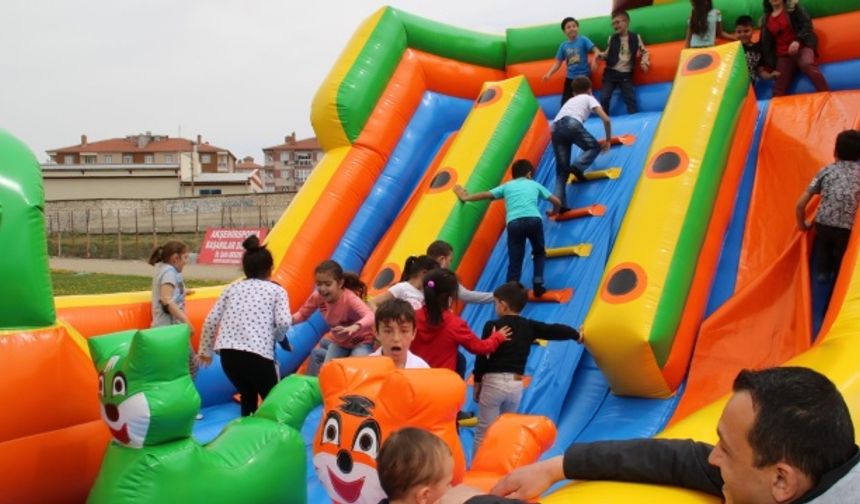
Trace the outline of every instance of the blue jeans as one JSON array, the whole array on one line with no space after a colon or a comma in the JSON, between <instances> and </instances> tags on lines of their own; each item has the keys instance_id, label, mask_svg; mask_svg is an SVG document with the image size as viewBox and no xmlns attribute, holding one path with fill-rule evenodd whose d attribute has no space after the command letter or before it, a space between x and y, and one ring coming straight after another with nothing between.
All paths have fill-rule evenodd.
<instances>
[{"instance_id":1,"label":"blue jeans","mask_svg":"<svg viewBox=\"0 0 860 504\"><path fill-rule=\"evenodd\" d=\"M603 78L603 86L601 92L601 106L608 115L609 112L610 102L615 89L620 89L621 95L626 107L628 114L632 114L636 112L636 99L632 76L632 72L626 73L618 72L610 69L605 72Z\"/></svg>"},{"instance_id":2,"label":"blue jeans","mask_svg":"<svg viewBox=\"0 0 860 504\"><path fill-rule=\"evenodd\" d=\"M353 356L366 356L372 353L373 344L369 343L360 344L351 349L343 347L325 338L320 341L320 347L312 350L306 371L306 375L311 376L318 376L321 365L331 359Z\"/></svg>"},{"instance_id":3,"label":"blue jeans","mask_svg":"<svg viewBox=\"0 0 860 504\"><path fill-rule=\"evenodd\" d=\"M543 222L540 217L524 217L508 222L507 227L508 235L507 240L509 263L506 281L520 281L525 250L525 242L528 238L532 248L534 264L534 285L543 285L543 273L546 254L544 245Z\"/></svg>"},{"instance_id":4,"label":"blue jeans","mask_svg":"<svg viewBox=\"0 0 860 504\"><path fill-rule=\"evenodd\" d=\"M600 152L600 146L596 139L591 135L579 121L566 115L553 123L551 139L556 160L556 186L554 194L561 202L561 207L566 207L566 185L568 177L572 172L581 181L584 177L583 172L591 165ZM574 144L583 150L578 159L572 164L570 162L571 148Z\"/></svg>"},{"instance_id":5,"label":"blue jeans","mask_svg":"<svg viewBox=\"0 0 860 504\"><path fill-rule=\"evenodd\" d=\"M488 373L483 375L481 382L481 388L479 398L478 424L475 430L475 453L483 439L487 429L502 413L515 413L519 406L523 392L523 376L512 373Z\"/></svg>"}]
</instances>

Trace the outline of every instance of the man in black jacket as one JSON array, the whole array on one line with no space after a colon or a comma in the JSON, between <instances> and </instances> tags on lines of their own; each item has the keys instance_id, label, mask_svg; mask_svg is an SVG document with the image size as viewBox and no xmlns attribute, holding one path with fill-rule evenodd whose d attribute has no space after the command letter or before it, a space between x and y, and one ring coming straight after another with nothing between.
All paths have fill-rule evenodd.
<instances>
[{"instance_id":1,"label":"man in black jacket","mask_svg":"<svg viewBox=\"0 0 860 504\"><path fill-rule=\"evenodd\" d=\"M786 367L755 371L743 370L736 378L731 396L718 423L717 431L719 440L716 446L690 440L649 439L572 444L563 455L517 469L498 483L491 492L496 495L520 498L536 498L554 483L564 479L614 480L679 486L723 497L730 503L835 503L858 502L860 494L860 454L854 440L854 429L846 403L831 381L819 373L806 368Z\"/></svg>"}]
</instances>

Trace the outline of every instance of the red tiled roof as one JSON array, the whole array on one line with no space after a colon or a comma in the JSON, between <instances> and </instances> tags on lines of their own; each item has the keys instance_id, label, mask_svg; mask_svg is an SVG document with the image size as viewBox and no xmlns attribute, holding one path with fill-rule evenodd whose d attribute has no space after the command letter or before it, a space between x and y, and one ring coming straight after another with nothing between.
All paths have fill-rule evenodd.
<instances>
[{"instance_id":1,"label":"red tiled roof","mask_svg":"<svg viewBox=\"0 0 860 504\"><path fill-rule=\"evenodd\" d=\"M179 152L191 152L193 148L191 140L183 138L168 138L160 140L151 141L141 148L134 139L122 138L116 138L92 142L56 149L47 150L48 152L60 154L68 154L86 152L104 152L109 153L113 152L132 153ZM198 152L212 153L217 152L226 152L235 158L229 150L205 143L198 145Z\"/></svg>"},{"instance_id":2,"label":"red tiled roof","mask_svg":"<svg viewBox=\"0 0 860 504\"><path fill-rule=\"evenodd\" d=\"M253 162L239 162L235 164L235 171L244 170L265 169L265 167L257 164Z\"/></svg>"},{"instance_id":3,"label":"red tiled roof","mask_svg":"<svg viewBox=\"0 0 860 504\"><path fill-rule=\"evenodd\" d=\"M318 142L316 137L306 138L307 139L298 140L293 143L285 143L271 147L264 148L263 151L274 150L272 151L307 150L321 150L321 146Z\"/></svg>"}]
</instances>

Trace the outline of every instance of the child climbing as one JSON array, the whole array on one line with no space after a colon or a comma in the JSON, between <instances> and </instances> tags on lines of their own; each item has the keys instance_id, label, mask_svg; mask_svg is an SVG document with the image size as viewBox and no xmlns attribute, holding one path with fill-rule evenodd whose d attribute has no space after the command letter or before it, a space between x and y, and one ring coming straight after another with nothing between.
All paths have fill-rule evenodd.
<instances>
[{"instance_id":1,"label":"child climbing","mask_svg":"<svg viewBox=\"0 0 860 504\"><path fill-rule=\"evenodd\" d=\"M543 218L538 205L540 199L549 200L556 209L560 208L561 202L539 183L533 180L534 168L530 161L521 159L514 162L511 168L513 180L487 191L470 194L460 185L454 186L454 191L460 200L464 202L505 198L509 263L507 274L507 281L520 281L525 250L526 238L531 244L534 263L533 288L535 295L539 297L545 292L543 274L546 255L544 245Z\"/></svg>"},{"instance_id":2,"label":"child climbing","mask_svg":"<svg viewBox=\"0 0 860 504\"><path fill-rule=\"evenodd\" d=\"M373 311L365 303L363 299L366 294L366 286L354 273L345 273L337 261L327 260L319 264L314 270L316 290L292 317L295 324L301 323L318 309L330 328L328 347L324 356L313 352L307 370L308 375L316 376L322 363L337 358L352 356L365 356L371 354L373 343L372 327L374 319Z\"/></svg>"},{"instance_id":3,"label":"child climbing","mask_svg":"<svg viewBox=\"0 0 860 504\"><path fill-rule=\"evenodd\" d=\"M450 269L453 259L454 251L453 246L443 240L436 240L427 247L426 254L436 261L441 268ZM458 285L458 300L464 303L473 303L488 304L493 302L493 296L491 292L475 291L469 290L461 284Z\"/></svg>"},{"instance_id":4,"label":"child climbing","mask_svg":"<svg viewBox=\"0 0 860 504\"><path fill-rule=\"evenodd\" d=\"M523 376L532 344L536 339L555 340L572 340L582 343L581 335L575 328L562 324L549 324L525 318L520 315L527 302L527 290L518 282L508 282L494 290L496 314L500 317L484 325L483 337L488 337L496 326L510 327L512 332L510 340L502 344L492 355L476 357L474 373L474 399L479 404L478 423L475 433L475 451L480 444L488 427L502 413L516 412L520 402L523 390Z\"/></svg>"},{"instance_id":5,"label":"child climbing","mask_svg":"<svg viewBox=\"0 0 860 504\"><path fill-rule=\"evenodd\" d=\"M556 185L554 194L558 198L562 213L567 210L566 195L566 186L571 173L580 181L586 181L584 171L589 168L601 151L606 151L610 148L611 134L611 121L599 102L592 95L591 81L586 77L577 77L573 83L572 88L574 95L561 109L553 120L551 128L551 139L556 161ZM605 142L601 145L583 125L592 112L599 116L603 122L605 131ZM578 146L582 151L578 159L571 165L570 161L572 144Z\"/></svg>"},{"instance_id":6,"label":"child climbing","mask_svg":"<svg viewBox=\"0 0 860 504\"><path fill-rule=\"evenodd\" d=\"M474 334L464 320L452 311L451 307L456 300L458 283L456 275L448 269L436 269L427 274L424 283L425 306L416 313L417 334L412 344L412 351L434 368L446 368L456 372L456 359L457 349L461 345L470 352L476 354L489 354L496 350L501 343L509 339L510 329L506 326L493 331L487 339L481 340Z\"/></svg>"},{"instance_id":7,"label":"child climbing","mask_svg":"<svg viewBox=\"0 0 860 504\"><path fill-rule=\"evenodd\" d=\"M204 324L198 355L199 361L205 366L211 365L213 348L220 355L223 372L240 393L241 416L248 416L257 410L258 396L265 398L278 381L277 365L275 361L275 343L284 339L291 322L287 293L282 287L270 280L273 266L273 257L265 246L261 246L257 235L252 235L243 242L244 251L242 262L245 279L231 284L225 288L208 315Z\"/></svg>"},{"instance_id":8,"label":"child climbing","mask_svg":"<svg viewBox=\"0 0 860 504\"><path fill-rule=\"evenodd\" d=\"M821 200L815 218L814 224L816 235L812 253L816 259L817 280L821 282L830 281L838 274L855 219L860 191L860 130L846 130L837 135L834 152L835 162L823 168L817 173L796 205L796 216L799 229L803 231L810 230L814 226L806 220L806 207L813 194L821 194Z\"/></svg>"},{"instance_id":9,"label":"child climbing","mask_svg":"<svg viewBox=\"0 0 860 504\"><path fill-rule=\"evenodd\" d=\"M407 301L415 310L419 309L424 306L423 283L423 279L427 272L439 267L439 263L435 260L427 255L420 256L410 256L406 260L400 282L390 287L387 291L380 294L373 298L370 302L371 307L376 307L389 300L394 299L399 299Z\"/></svg>"}]
</instances>

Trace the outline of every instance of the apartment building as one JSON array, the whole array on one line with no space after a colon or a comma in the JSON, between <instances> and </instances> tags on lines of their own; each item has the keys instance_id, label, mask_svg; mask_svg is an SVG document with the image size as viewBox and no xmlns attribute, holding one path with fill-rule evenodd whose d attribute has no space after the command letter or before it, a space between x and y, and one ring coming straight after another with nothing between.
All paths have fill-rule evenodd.
<instances>
[{"instance_id":1,"label":"apartment building","mask_svg":"<svg viewBox=\"0 0 860 504\"><path fill-rule=\"evenodd\" d=\"M315 137L298 140L294 131L291 135L285 137L283 144L263 149L265 160L265 167L271 171L274 182L274 192L297 192L307 179L311 172L323 156L323 152Z\"/></svg>"},{"instance_id":2,"label":"apartment building","mask_svg":"<svg viewBox=\"0 0 860 504\"><path fill-rule=\"evenodd\" d=\"M237 194L264 191L259 172L251 171L236 172L236 158L229 150L209 144L199 134L196 140L146 133L90 142L86 135L82 135L79 144L47 151L51 161L41 165L47 200L115 198L158 198L221 194Z\"/></svg>"}]
</instances>

